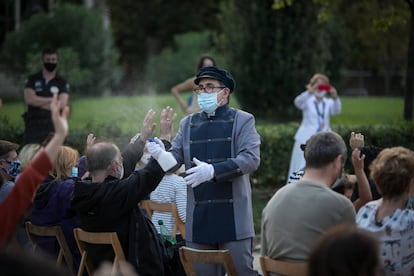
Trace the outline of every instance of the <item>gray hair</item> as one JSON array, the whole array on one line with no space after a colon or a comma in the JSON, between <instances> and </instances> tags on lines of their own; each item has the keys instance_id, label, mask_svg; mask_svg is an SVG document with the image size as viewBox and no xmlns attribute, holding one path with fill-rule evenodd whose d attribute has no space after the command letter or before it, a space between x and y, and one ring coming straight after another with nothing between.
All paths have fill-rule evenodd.
<instances>
[{"instance_id":1,"label":"gray hair","mask_svg":"<svg viewBox=\"0 0 414 276\"><path fill-rule=\"evenodd\" d=\"M106 170L117 156L119 149L115 144L107 142L101 142L93 145L86 150L86 169L92 173L99 170Z\"/></svg>"},{"instance_id":2,"label":"gray hair","mask_svg":"<svg viewBox=\"0 0 414 276\"><path fill-rule=\"evenodd\" d=\"M345 163L347 156L347 148L345 142L341 136L334 132L320 132L315 134L307 141L304 154L305 159L307 168L322 168L326 166L332 162L336 159L338 155L342 156L343 163Z\"/></svg>"}]
</instances>

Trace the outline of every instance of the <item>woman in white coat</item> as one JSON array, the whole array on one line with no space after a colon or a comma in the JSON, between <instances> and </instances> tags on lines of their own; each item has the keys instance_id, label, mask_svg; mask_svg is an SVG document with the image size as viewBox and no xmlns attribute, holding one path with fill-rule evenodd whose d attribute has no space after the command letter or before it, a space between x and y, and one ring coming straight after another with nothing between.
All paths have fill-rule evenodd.
<instances>
[{"instance_id":1,"label":"woman in white coat","mask_svg":"<svg viewBox=\"0 0 414 276\"><path fill-rule=\"evenodd\" d=\"M305 162L303 152L300 147L301 144L305 144L308 139L314 134L321 131L331 131L330 122L330 116L340 114L342 107L336 88L330 85L328 77L322 74L318 73L313 75L309 82L306 86L307 90L303 92L295 98L294 103L296 107L302 111L302 121L300 126L295 135L295 142L293 147L288 176L296 171L304 168ZM326 95L330 95L329 99Z\"/></svg>"}]
</instances>

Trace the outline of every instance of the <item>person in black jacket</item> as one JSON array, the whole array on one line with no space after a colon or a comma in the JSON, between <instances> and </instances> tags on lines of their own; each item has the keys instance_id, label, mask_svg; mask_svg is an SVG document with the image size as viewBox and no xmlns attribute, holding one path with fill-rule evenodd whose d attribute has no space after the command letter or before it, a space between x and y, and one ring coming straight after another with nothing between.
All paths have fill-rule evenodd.
<instances>
[{"instance_id":1,"label":"person in black jacket","mask_svg":"<svg viewBox=\"0 0 414 276\"><path fill-rule=\"evenodd\" d=\"M133 265L139 275L164 275L163 261L157 248L156 239L150 225L137 205L144 197L154 190L164 176L164 172L156 160L152 158L144 169L133 171L136 163L140 160L146 142L154 130L153 118L154 112L150 110L144 120L140 135L135 137L127 147L122 155L119 149L115 144L107 142L96 143L87 148L86 155L86 164L92 179L76 181L71 205L79 215L82 229L92 232L116 232L128 261ZM113 260L113 253L111 248L106 246L92 246L88 247L89 255L93 261L95 268L104 260ZM160 136L165 142L170 136L174 117L172 109L168 107L160 115ZM163 150L163 144L158 142L159 151Z\"/></svg>"}]
</instances>

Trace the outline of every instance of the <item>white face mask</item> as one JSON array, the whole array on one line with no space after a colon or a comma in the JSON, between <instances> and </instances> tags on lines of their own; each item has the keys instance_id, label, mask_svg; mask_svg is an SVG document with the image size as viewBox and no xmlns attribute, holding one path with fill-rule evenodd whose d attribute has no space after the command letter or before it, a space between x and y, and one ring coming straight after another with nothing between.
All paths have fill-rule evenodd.
<instances>
[{"instance_id":1,"label":"white face mask","mask_svg":"<svg viewBox=\"0 0 414 276\"><path fill-rule=\"evenodd\" d=\"M321 98L325 96L326 92L327 91L316 91L315 94L316 97Z\"/></svg>"}]
</instances>

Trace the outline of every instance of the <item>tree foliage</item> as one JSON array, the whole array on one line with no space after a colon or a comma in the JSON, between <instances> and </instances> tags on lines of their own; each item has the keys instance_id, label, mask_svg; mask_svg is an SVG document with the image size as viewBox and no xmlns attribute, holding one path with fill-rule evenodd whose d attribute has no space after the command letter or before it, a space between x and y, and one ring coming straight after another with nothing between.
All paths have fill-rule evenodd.
<instances>
[{"instance_id":1,"label":"tree foliage","mask_svg":"<svg viewBox=\"0 0 414 276\"><path fill-rule=\"evenodd\" d=\"M294 1L283 9L271 9L274 2L270 0L264 1L232 0L222 4L220 21L222 29L222 34L218 43L228 59L229 69L236 78L237 86L234 94L243 108L253 113L259 118L280 121L285 121L299 115L292 103L295 96L304 89L305 85L313 74L317 72L322 72L330 76L333 81L338 80L343 63L345 49L341 35L341 25L339 21L329 20L322 22L318 21L318 10L321 6L305 0L299 1Z\"/></svg>"},{"instance_id":2,"label":"tree foliage","mask_svg":"<svg viewBox=\"0 0 414 276\"><path fill-rule=\"evenodd\" d=\"M33 16L22 24L20 30L8 34L2 48L2 59L10 65L10 69L19 74L26 73L27 64L33 66L33 59L37 54L39 63L41 64L40 54L43 48L50 47L60 49L64 49L62 63L67 56L77 60L70 64L82 71L76 72L72 71L74 78L74 83L79 85L78 87L71 85L74 89L82 90L83 94L88 92L95 94L99 94L113 85L119 80L122 71L117 67L118 53L112 44L111 31L103 29L102 19L101 15L95 11L76 5L65 4L63 5L56 5L52 12L48 13L40 13ZM66 73L69 73L69 66L64 64L59 64L59 68L67 68ZM71 62L70 58L66 58L66 62ZM86 73L86 75L79 75L80 72ZM65 76L68 80L71 83L69 76Z\"/></svg>"},{"instance_id":3,"label":"tree foliage","mask_svg":"<svg viewBox=\"0 0 414 276\"><path fill-rule=\"evenodd\" d=\"M197 31L209 29L214 29L217 25L218 4L220 0L207 1L195 0L155 0L151 1L143 0L108 0L107 2L111 12L111 20L117 45L121 51L121 58L128 71L134 71L143 72L147 59L154 55L159 53L163 48L171 46L174 35L191 31Z\"/></svg>"},{"instance_id":4,"label":"tree foliage","mask_svg":"<svg viewBox=\"0 0 414 276\"><path fill-rule=\"evenodd\" d=\"M213 38L214 34L210 31L206 31L202 32L190 32L174 36L174 41L172 45L163 49L160 54L149 58L146 68L145 73L146 86L161 92L169 92L170 88L178 83L183 81L196 74L196 66L199 60L202 55L211 55L217 63L221 64L219 55L214 52Z\"/></svg>"}]
</instances>

